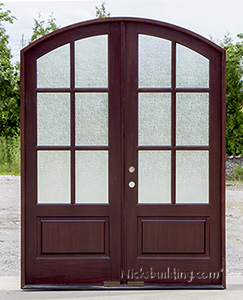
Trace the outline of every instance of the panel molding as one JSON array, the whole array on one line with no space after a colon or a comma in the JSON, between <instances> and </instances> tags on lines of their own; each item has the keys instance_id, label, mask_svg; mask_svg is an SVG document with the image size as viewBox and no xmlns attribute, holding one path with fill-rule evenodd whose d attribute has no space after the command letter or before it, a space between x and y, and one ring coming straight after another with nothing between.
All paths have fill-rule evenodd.
<instances>
[{"instance_id":1,"label":"panel molding","mask_svg":"<svg viewBox=\"0 0 243 300\"><path fill-rule=\"evenodd\" d=\"M66 256L77 257L83 256L87 258L89 256L105 257L109 256L109 218L107 217L78 218L60 217L41 217L37 219L37 257L68 257Z\"/></svg>"},{"instance_id":2,"label":"panel molding","mask_svg":"<svg viewBox=\"0 0 243 300\"><path fill-rule=\"evenodd\" d=\"M170 257L186 259L185 257L189 258L204 257L209 257L209 217L181 217L138 217L138 258L162 258L167 259ZM168 238L171 234L175 237L172 239ZM188 232L192 232L189 235Z\"/></svg>"}]
</instances>

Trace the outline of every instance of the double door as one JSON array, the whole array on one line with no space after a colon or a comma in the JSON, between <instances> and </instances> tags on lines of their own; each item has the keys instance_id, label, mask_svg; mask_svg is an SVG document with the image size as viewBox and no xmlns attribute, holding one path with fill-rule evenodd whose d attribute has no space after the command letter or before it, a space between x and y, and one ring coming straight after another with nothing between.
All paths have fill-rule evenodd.
<instances>
[{"instance_id":1,"label":"double door","mask_svg":"<svg viewBox=\"0 0 243 300\"><path fill-rule=\"evenodd\" d=\"M22 287L59 284L87 286L116 285L173 286L182 285L224 286L223 202L222 183L222 89L221 52L203 40L187 32L166 24L133 19L115 19L82 23L61 30L24 50L22 56L22 157Z\"/></svg>"}]
</instances>

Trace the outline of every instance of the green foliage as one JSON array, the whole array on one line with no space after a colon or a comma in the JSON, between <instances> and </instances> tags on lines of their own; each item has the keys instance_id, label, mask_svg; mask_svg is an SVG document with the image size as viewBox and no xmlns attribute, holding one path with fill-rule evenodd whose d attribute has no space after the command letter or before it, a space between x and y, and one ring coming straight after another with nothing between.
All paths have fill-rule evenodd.
<instances>
[{"instance_id":1,"label":"green foliage","mask_svg":"<svg viewBox=\"0 0 243 300\"><path fill-rule=\"evenodd\" d=\"M232 172L232 176L233 180L242 181L243 181L243 165L239 165L241 166L234 167Z\"/></svg>"},{"instance_id":2,"label":"green foliage","mask_svg":"<svg viewBox=\"0 0 243 300\"><path fill-rule=\"evenodd\" d=\"M39 13L38 19L34 19L34 22L33 33L31 37L31 42L32 42L43 36L56 30L60 28L55 24L56 19L54 18L53 17L53 13L50 14L49 18L45 21L46 20L41 20L41 13Z\"/></svg>"},{"instance_id":3,"label":"green foliage","mask_svg":"<svg viewBox=\"0 0 243 300\"><path fill-rule=\"evenodd\" d=\"M0 3L0 136L13 136L20 133L20 125L20 89L19 68L19 64L13 66L11 62L11 52L8 46L8 41L9 37L6 33L6 30L4 26L4 22L13 23L15 17L11 16L10 10L3 10L3 5L4 4Z\"/></svg>"},{"instance_id":4,"label":"green foliage","mask_svg":"<svg viewBox=\"0 0 243 300\"><path fill-rule=\"evenodd\" d=\"M0 57L0 136L13 136L20 133L20 85L19 70L19 66L14 67L5 57Z\"/></svg>"},{"instance_id":5,"label":"green foliage","mask_svg":"<svg viewBox=\"0 0 243 300\"><path fill-rule=\"evenodd\" d=\"M106 18L110 17L110 13L107 12L105 6L106 4L104 0L101 4L101 6L99 9L96 5L95 9L96 7L96 18Z\"/></svg>"},{"instance_id":6,"label":"green foliage","mask_svg":"<svg viewBox=\"0 0 243 300\"><path fill-rule=\"evenodd\" d=\"M20 138L19 136L15 136L13 137L0 137L0 174L3 175L20 175Z\"/></svg>"},{"instance_id":7,"label":"green foliage","mask_svg":"<svg viewBox=\"0 0 243 300\"><path fill-rule=\"evenodd\" d=\"M243 83L242 79L243 73L243 34L239 34L238 37L240 41L234 44L232 39L228 33L225 37L221 45L226 51L226 153L229 155L236 154L234 155L243 154Z\"/></svg>"},{"instance_id":8,"label":"green foliage","mask_svg":"<svg viewBox=\"0 0 243 300\"><path fill-rule=\"evenodd\" d=\"M3 56L9 59L11 58L11 54L10 50L7 46L9 42L9 40L8 42L9 37L6 33L6 30L4 26L4 22L6 22L12 24L16 18L15 17L11 15L11 11L9 10L4 10L4 4L2 3L0 3L0 54L1 58Z\"/></svg>"},{"instance_id":9,"label":"green foliage","mask_svg":"<svg viewBox=\"0 0 243 300\"><path fill-rule=\"evenodd\" d=\"M4 22L13 23L15 17L11 15L11 10L4 10L3 3L0 3L0 174L20 175L20 94L20 81L19 73L20 68L18 62L14 67L11 62L11 52L8 47L9 39L4 26ZM33 34L30 41L32 41L53 31L58 29L58 28L51 13L48 20L46 21L41 20L41 14L39 14L39 18L34 20L35 24L33 30Z\"/></svg>"}]
</instances>

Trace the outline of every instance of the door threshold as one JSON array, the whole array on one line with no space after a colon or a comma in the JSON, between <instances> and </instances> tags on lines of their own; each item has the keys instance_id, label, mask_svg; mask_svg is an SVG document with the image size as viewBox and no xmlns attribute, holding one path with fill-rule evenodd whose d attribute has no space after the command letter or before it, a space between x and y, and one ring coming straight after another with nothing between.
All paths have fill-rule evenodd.
<instances>
[{"instance_id":1,"label":"door threshold","mask_svg":"<svg viewBox=\"0 0 243 300\"><path fill-rule=\"evenodd\" d=\"M32 290L33 291L41 290L46 291L66 291L71 290L75 291L80 290L181 290L179 289L188 290L215 290L222 290L226 288L222 285L183 285L177 284L179 285L171 285L167 284L155 285L151 284L139 285L124 284L111 286L97 285L63 285L57 285L42 284L38 285L24 285L22 289L28 291Z\"/></svg>"}]
</instances>

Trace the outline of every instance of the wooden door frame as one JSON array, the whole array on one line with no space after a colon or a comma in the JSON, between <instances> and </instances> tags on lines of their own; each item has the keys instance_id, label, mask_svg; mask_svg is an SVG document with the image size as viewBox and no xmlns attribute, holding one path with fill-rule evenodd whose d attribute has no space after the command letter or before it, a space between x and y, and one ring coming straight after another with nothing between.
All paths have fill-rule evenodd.
<instances>
[{"instance_id":1,"label":"wooden door frame","mask_svg":"<svg viewBox=\"0 0 243 300\"><path fill-rule=\"evenodd\" d=\"M138 24L140 29L142 28L142 33L151 35L151 27L155 36L160 36L163 30L163 36L169 40L173 40L172 45L175 45L175 41L192 49L216 62L215 65L211 65L210 72L214 69L218 70L216 79L210 76L211 80L210 84L219 86L220 94L215 95L220 103L221 109L218 113L219 127L215 132L221 132L220 136L215 136L212 142L220 145L220 168L221 178L217 178L217 184L220 190L219 200L221 232L220 241L222 250L221 257L221 265L225 271L225 175L225 80L225 51L221 48L210 41L188 30L163 22L138 18L119 18L98 19L79 23L58 30L32 43L21 51L21 286L25 287L25 265L26 261L25 257L26 253L25 245L26 241L26 230L32 230L26 227L26 220L27 198L35 198L36 196L29 190L29 186L36 185L36 182L26 177L26 166L33 164L35 173L35 156L28 155L28 149L33 147L33 132L36 128L31 128L27 125L34 122L33 121L35 111L26 105L26 101L33 98L36 91L30 90L29 87L35 85L36 79L36 73L35 64L29 64L29 62L68 42L76 40L78 36L83 37L96 35L104 33L104 27L109 25L111 29L120 26L120 33L123 38L121 44L117 45L117 53L120 53L121 60L117 60L114 54L113 58L120 67L121 71L121 78L116 79L121 81L120 90L115 92L121 99L121 106L117 107L123 112L120 121L120 131L125 128L127 120L130 116L124 116L125 106L129 105L127 98L127 92L134 83L135 78L127 78L127 72L130 72L133 67L129 61L126 61L126 45L127 41L124 35L125 31L130 29L125 27L129 22L132 31ZM128 156L125 163L126 145L125 136L121 133L120 148L122 158L120 167L126 170L131 161ZM122 241L121 254L121 268L125 268L126 264L125 255L125 250L126 231L122 226L120 240ZM117 207L117 211L120 215L121 219L120 223L126 224L126 210L125 201L121 201L121 207ZM127 183L127 177L125 173L118 178L124 187ZM125 188L118 192L121 199L125 199ZM225 287L225 272L224 270L222 286ZM114 78L115 73L114 70L109 74L110 78ZM172 79L172 84L175 88L175 75ZM71 69L71 81L75 70ZM175 53L172 58L175 62ZM175 199L173 193L171 199ZM73 55L70 60L74 60ZM123 88L126 84L126 90ZM126 65L125 69L122 67Z\"/></svg>"}]
</instances>

